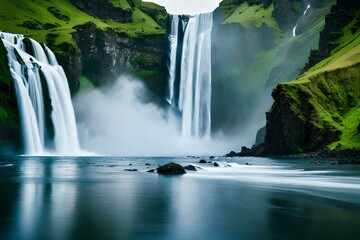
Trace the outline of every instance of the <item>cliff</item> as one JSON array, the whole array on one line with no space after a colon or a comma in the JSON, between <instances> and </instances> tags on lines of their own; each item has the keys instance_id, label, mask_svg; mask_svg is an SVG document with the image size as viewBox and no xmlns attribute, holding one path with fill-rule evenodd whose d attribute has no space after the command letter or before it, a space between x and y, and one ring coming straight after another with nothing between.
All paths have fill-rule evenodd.
<instances>
[{"instance_id":1,"label":"cliff","mask_svg":"<svg viewBox=\"0 0 360 240\"><path fill-rule=\"evenodd\" d=\"M317 48L319 41L319 34L325 23L325 18L335 0L312 0L312 7L303 15L309 1L303 0L224 0L214 14L213 49L213 129L220 129L230 134L245 134L255 136L257 130L265 125L265 119L264 112L271 107L271 91L278 83L290 81L297 77L307 61L311 50ZM296 25L296 36L293 36L293 30ZM233 126L241 126L235 130Z\"/></svg>"},{"instance_id":2,"label":"cliff","mask_svg":"<svg viewBox=\"0 0 360 240\"><path fill-rule=\"evenodd\" d=\"M140 77L149 76L147 83L150 88L159 94L163 94L163 86L166 79L166 46L167 42L166 30L167 14L164 8L151 3L144 3L139 0L92 0L88 1L76 0L28 1L20 0L16 1L4 0L0 11L0 30L16 33L21 33L38 41L46 43L55 53L60 63L63 67L69 79L69 83L72 93L76 93L80 87L79 76L84 76L97 86L101 85L117 77L119 73L124 71L133 73ZM151 43L149 47L139 46L143 43Z\"/></svg>"},{"instance_id":3,"label":"cliff","mask_svg":"<svg viewBox=\"0 0 360 240\"><path fill-rule=\"evenodd\" d=\"M338 0L327 17L325 27L321 34L318 53L324 60L320 58L315 59L313 54L307 67L315 65L293 82L279 84L274 90L272 95L275 101L271 109L267 114L265 145L265 153L278 155L312 151L326 148L333 149L360 149L360 135L358 126L360 122L360 60L359 56L360 52L360 37L359 20L360 7L357 1Z\"/></svg>"}]
</instances>

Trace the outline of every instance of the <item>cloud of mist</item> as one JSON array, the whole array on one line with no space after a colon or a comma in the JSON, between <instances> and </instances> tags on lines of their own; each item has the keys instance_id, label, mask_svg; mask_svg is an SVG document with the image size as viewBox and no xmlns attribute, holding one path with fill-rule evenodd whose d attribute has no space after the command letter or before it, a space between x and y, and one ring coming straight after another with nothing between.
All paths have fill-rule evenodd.
<instances>
[{"instance_id":1,"label":"cloud of mist","mask_svg":"<svg viewBox=\"0 0 360 240\"><path fill-rule=\"evenodd\" d=\"M193 140L186 140L181 137L180 123L178 118L171 109L165 110L150 102L146 102L148 93L146 89L140 81L127 76L121 76L113 85L103 89L95 89L80 93L76 98L74 102L74 106L77 117L80 142L83 148L101 155L122 156L163 156L198 155L222 155L233 149L239 149L241 145L236 141L225 140L226 138L220 134L213 137L213 139Z\"/></svg>"}]
</instances>

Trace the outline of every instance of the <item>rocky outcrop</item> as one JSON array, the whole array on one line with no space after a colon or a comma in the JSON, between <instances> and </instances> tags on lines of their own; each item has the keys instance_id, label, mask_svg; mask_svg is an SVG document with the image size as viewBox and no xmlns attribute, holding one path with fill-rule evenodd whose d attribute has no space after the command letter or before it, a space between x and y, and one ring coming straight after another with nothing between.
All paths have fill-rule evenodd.
<instances>
[{"instance_id":1,"label":"rocky outcrop","mask_svg":"<svg viewBox=\"0 0 360 240\"><path fill-rule=\"evenodd\" d=\"M94 16L104 20L111 19L121 23L127 23L131 22L131 18L132 12L130 6L128 7L130 8L122 8L119 6L115 6L108 0L91 0L93 1L85 0L71 0L71 3L79 9L87 13L92 16Z\"/></svg>"},{"instance_id":2,"label":"rocky outcrop","mask_svg":"<svg viewBox=\"0 0 360 240\"><path fill-rule=\"evenodd\" d=\"M357 57L350 55L353 53L352 48L357 48L358 30L358 20L357 16L360 8L360 4L356 1L346 1L338 0L337 5L333 6L331 12L326 18L326 26L321 33L320 49L316 52L322 56L315 59L313 55L310 59L310 64L315 64L323 58L335 54L326 60L328 65L347 54L347 64L341 61L333 63L333 67L328 66L323 71L321 66L316 70L316 74L310 71L306 73L299 79L293 82L280 84L273 90L272 96L275 101L271 109L266 115L267 120L264 153L269 154L282 155L321 150L327 147L331 143L331 148L345 149L349 147L353 148L357 146L357 137L356 130L358 122L351 120L357 118L357 111L359 107L360 77L359 79L360 65ZM330 53L336 46L340 46L336 53ZM337 40L344 35L342 42ZM347 26L346 30L342 29Z\"/></svg>"},{"instance_id":3,"label":"rocky outcrop","mask_svg":"<svg viewBox=\"0 0 360 240\"><path fill-rule=\"evenodd\" d=\"M271 109L267 114L267 119L264 154L270 154L281 155L320 150L324 148L329 144L338 140L344 129L348 128L347 118L354 118L348 113L353 109L358 108L358 102L357 100L360 96L360 64L358 63L347 67L317 74L310 77L308 81L303 80L298 82L279 84L274 90L272 95L275 101Z\"/></svg>"},{"instance_id":4,"label":"rocky outcrop","mask_svg":"<svg viewBox=\"0 0 360 240\"><path fill-rule=\"evenodd\" d=\"M136 37L130 37L125 34L119 33L112 30L102 29L97 28L95 24L90 22L76 27L77 32L74 34L76 41L81 53L82 74L89 78L96 86L100 86L116 78L122 73L131 73L140 77L147 74L148 78L144 80L149 88L161 96L165 96L166 78L167 71L166 69L167 37L165 34L159 35L147 35Z\"/></svg>"},{"instance_id":5,"label":"rocky outcrop","mask_svg":"<svg viewBox=\"0 0 360 240\"><path fill-rule=\"evenodd\" d=\"M17 108L17 103L14 86L9 68L8 66L7 53L2 41L0 39L0 154L8 154L13 152L18 152L21 148L21 140L20 123L19 114Z\"/></svg>"},{"instance_id":6,"label":"rocky outcrop","mask_svg":"<svg viewBox=\"0 0 360 240\"><path fill-rule=\"evenodd\" d=\"M303 70L303 73L310 68L324 59L330 56L332 50L334 50L338 45L336 42L337 39L341 37L344 33L342 29L352 21L355 19L356 23L352 31L354 34L360 27L360 18L356 18L358 11L360 7L360 2L355 0L337 0L337 4L332 7L330 13L326 16L324 29L321 31L320 36L319 46L318 50L311 51L308 63L306 65Z\"/></svg>"},{"instance_id":7,"label":"rocky outcrop","mask_svg":"<svg viewBox=\"0 0 360 240\"><path fill-rule=\"evenodd\" d=\"M172 162L171 162L157 168L157 172L158 174L167 175L181 175L186 173L185 169L180 165L176 163Z\"/></svg>"}]
</instances>

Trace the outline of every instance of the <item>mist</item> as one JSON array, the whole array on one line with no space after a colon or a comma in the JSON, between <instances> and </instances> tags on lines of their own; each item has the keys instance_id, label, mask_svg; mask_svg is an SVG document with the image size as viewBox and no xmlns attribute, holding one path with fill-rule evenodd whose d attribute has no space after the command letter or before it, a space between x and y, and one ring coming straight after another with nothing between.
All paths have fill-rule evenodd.
<instances>
[{"instance_id":1,"label":"mist","mask_svg":"<svg viewBox=\"0 0 360 240\"><path fill-rule=\"evenodd\" d=\"M161 108L151 101L149 101L151 94L139 80L129 76L120 76L115 83L102 89L97 89L80 92L74 101L74 106L77 118L80 143L83 148L89 151L94 152L100 155L119 156L174 156L197 155L207 156L212 155L223 155L233 149L238 149L242 141L247 139L244 135L230 139L219 132L210 139L185 139L181 137L180 120L178 114L169 107L165 108Z\"/></svg>"}]
</instances>

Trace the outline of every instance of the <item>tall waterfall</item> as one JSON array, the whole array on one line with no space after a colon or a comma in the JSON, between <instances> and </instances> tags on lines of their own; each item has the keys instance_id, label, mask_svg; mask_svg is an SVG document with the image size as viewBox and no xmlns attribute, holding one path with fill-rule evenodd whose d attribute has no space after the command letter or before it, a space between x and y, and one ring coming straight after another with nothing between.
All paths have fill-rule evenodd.
<instances>
[{"instance_id":1,"label":"tall waterfall","mask_svg":"<svg viewBox=\"0 0 360 240\"><path fill-rule=\"evenodd\" d=\"M179 109L182 114L182 136L186 138L199 138L210 137L211 123L211 34L213 22L212 17L212 13L207 13L194 16L171 15L171 30L169 38L170 43L169 60L169 87L168 100L170 104Z\"/></svg>"},{"instance_id":2,"label":"tall waterfall","mask_svg":"<svg viewBox=\"0 0 360 240\"><path fill-rule=\"evenodd\" d=\"M21 35L0 32L0 36L7 50L8 54L9 67L14 83L20 115L25 152L28 155L42 155L51 152L63 155L74 155L79 154L80 150L78 140L75 116L71 100L69 89L68 82L63 69L58 63L54 54L46 45L39 43L32 39L28 39L30 44L25 45L25 38ZM44 99L43 89L46 89L51 100L51 118L54 131L54 137L51 149L47 149L48 144L45 143L45 137L47 136L45 116Z\"/></svg>"}]
</instances>

